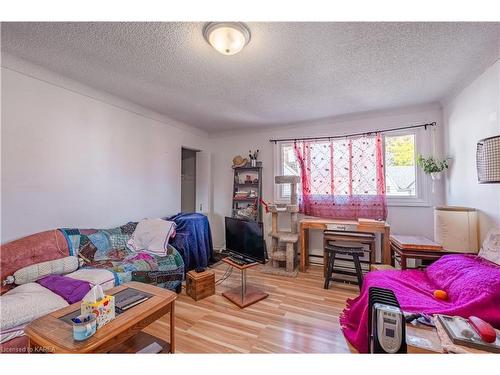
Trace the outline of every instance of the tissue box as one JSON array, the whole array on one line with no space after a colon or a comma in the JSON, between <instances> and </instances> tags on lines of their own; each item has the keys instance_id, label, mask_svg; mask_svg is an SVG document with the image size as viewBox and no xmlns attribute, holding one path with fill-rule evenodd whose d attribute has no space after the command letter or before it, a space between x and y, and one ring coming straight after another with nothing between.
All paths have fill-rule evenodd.
<instances>
[{"instance_id":1,"label":"tissue box","mask_svg":"<svg viewBox=\"0 0 500 375\"><path fill-rule=\"evenodd\" d=\"M114 296L110 295L106 295L100 300L95 302L91 302L83 301L81 305L81 315L92 313L96 315L97 327L98 329L111 321L115 318L115 301Z\"/></svg>"}]
</instances>

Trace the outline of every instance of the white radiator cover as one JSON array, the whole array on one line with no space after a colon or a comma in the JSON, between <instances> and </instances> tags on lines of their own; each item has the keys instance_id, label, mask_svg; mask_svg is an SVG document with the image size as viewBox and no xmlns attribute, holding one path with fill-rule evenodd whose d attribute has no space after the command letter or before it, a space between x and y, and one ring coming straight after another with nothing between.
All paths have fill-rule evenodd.
<instances>
[{"instance_id":1,"label":"white radiator cover","mask_svg":"<svg viewBox=\"0 0 500 375\"><path fill-rule=\"evenodd\" d=\"M444 250L457 252L470 253L478 253L478 219L477 210L473 208L449 206L443 207L435 207L434 212L434 241L442 245Z\"/></svg>"}]
</instances>

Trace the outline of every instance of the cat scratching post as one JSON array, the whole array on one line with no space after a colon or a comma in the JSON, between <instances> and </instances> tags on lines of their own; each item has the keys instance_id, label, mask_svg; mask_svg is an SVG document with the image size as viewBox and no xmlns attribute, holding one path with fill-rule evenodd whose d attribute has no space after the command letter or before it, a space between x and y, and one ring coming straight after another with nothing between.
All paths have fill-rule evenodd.
<instances>
[{"instance_id":1,"label":"cat scratching post","mask_svg":"<svg viewBox=\"0 0 500 375\"><path fill-rule=\"evenodd\" d=\"M297 185L300 180L298 176L275 176L275 184L290 184L290 204L270 204L268 208L272 216L272 229L269 234L272 240L272 244L270 258L270 265L264 268L264 272L274 274L293 277L297 276L297 252L299 235L298 234L298 214L299 208L297 202ZM279 215L289 215L290 219L290 230L283 231L278 229L278 219Z\"/></svg>"}]
</instances>

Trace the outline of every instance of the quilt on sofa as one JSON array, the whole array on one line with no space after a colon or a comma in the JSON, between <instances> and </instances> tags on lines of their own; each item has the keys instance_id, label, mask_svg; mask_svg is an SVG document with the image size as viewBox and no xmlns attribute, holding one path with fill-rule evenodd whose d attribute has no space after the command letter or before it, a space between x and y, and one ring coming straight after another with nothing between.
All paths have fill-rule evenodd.
<instances>
[{"instance_id":1,"label":"quilt on sofa","mask_svg":"<svg viewBox=\"0 0 500 375\"><path fill-rule=\"evenodd\" d=\"M169 281L158 283L157 286L175 291L180 287L184 274L184 262L178 251L172 246L168 245L168 254L164 256L156 256L143 252L135 253L128 249L127 244L138 223L131 222L119 227L108 229L76 229L64 228L60 230L64 235L68 243L70 255L78 256L85 261L83 268L104 269L111 271L115 278L115 285L119 285L132 280L136 272L147 273L160 271L165 275L169 275Z\"/></svg>"}]
</instances>

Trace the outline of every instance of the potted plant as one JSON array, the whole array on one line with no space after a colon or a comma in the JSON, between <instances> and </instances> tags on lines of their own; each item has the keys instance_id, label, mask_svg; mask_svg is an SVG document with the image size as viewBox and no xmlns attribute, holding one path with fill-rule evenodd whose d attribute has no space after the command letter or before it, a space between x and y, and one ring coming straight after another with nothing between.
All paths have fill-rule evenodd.
<instances>
[{"instance_id":1,"label":"potted plant","mask_svg":"<svg viewBox=\"0 0 500 375\"><path fill-rule=\"evenodd\" d=\"M423 170L426 174L430 174L433 180L439 180L441 176L441 172L449 167L447 159L441 160L436 159L432 156L426 157L419 155L417 159L417 163Z\"/></svg>"}]
</instances>

